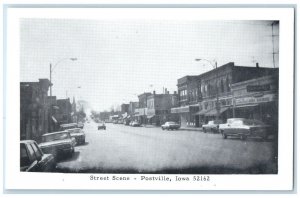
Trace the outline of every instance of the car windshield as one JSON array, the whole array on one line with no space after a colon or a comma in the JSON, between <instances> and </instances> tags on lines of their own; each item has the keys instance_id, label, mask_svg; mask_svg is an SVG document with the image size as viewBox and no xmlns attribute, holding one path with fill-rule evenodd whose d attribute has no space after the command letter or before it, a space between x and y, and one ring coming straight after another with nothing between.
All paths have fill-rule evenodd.
<instances>
[{"instance_id":1,"label":"car windshield","mask_svg":"<svg viewBox=\"0 0 300 198\"><path fill-rule=\"evenodd\" d=\"M58 140L62 140L70 138L69 133L65 132L67 133L58 133L46 135L43 136L42 139L43 142L48 142Z\"/></svg>"}]
</instances>

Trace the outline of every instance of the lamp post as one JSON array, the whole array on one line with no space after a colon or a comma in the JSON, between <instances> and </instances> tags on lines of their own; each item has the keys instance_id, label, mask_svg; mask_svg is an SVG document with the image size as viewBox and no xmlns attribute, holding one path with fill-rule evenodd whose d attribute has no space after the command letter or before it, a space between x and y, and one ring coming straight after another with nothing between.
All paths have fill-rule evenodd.
<instances>
[{"instance_id":1,"label":"lamp post","mask_svg":"<svg viewBox=\"0 0 300 198\"><path fill-rule=\"evenodd\" d=\"M77 61L76 60L78 59L76 58L63 58L59 60L53 67L52 69L52 65L50 62L50 96L52 96L52 73L58 64L65 60Z\"/></svg>"},{"instance_id":2,"label":"lamp post","mask_svg":"<svg viewBox=\"0 0 300 198\"><path fill-rule=\"evenodd\" d=\"M217 84L216 89L217 87L216 92L217 90L216 97L216 110L217 112L216 117L217 121L219 119L220 111L219 99L218 82L218 72L217 68L218 68L216 60L214 65L210 60L201 58L197 58L199 59L195 59L195 61L204 61L208 62L211 66L213 66L216 71L216 82Z\"/></svg>"}]
</instances>

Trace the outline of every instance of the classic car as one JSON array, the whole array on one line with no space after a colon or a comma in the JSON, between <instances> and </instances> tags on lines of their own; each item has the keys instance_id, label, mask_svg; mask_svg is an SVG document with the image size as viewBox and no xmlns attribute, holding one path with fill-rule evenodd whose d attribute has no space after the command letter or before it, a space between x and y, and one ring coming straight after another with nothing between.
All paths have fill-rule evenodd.
<instances>
[{"instance_id":1,"label":"classic car","mask_svg":"<svg viewBox=\"0 0 300 198\"><path fill-rule=\"evenodd\" d=\"M80 128L75 128L71 129L67 129L68 132L69 130L71 137L74 137L76 141L76 145L83 144L85 144L85 135L84 131Z\"/></svg>"},{"instance_id":2,"label":"classic car","mask_svg":"<svg viewBox=\"0 0 300 198\"><path fill-rule=\"evenodd\" d=\"M269 135L270 130L270 126L265 124L262 122L258 120L249 119L241 118L229 118L231 119L227 119L227 123L219 125L219 130L225 140L228 136L232 136L239 137L244 140L248 138L249 137L260 137L264 139L267 139Z\"/></svg>"},{"instance_id":3,"label":"classic car","mask_svg":"<svg viewBox=\"0 0 300 198\"><path fill-rule=\"evenodd\" d=\"M60 126L60 130L63 131L68 129L79 128L77 123L70 123L66 124L61 124Z\"/></svg>"},{"instance_id":4,"label":"classic car","mask_svg":"<svg viewBox=\"0 0 300 198\"><path fill-rule=\"evenodd\" d=\"M165 124L161 125L162 130L166 130L164 129L169 130L178 130L180 127L180 125L175 122L166 122Z\"/></svg>"},{"instance_id":5,"label":"classic car","mask_svg":"<svg viewBox=\"0 0 300 198\"><path fill-rule=\"evenodd\" d=\"M102 129L105 130L106 130L106 126L105 123L100 124L98 126L98 130Z\"/></svg>"},{"instance_id":6,"label":"classic car","mask_svg":"<svg viewBox=\"0 0 300 198\"><path fill-rule=\"evenodd\" d=\"M56 162L53 155L51 154L44 154L34 140L22 140L24 141L20 141L20 171L29 172L49 172L53 171L56 167Z\"/></svg>"},{"instance_id":7,"label":"classic car","mask_svg":"<svg viewBox=\"0 0 300 198\"><path fill-rule=\"evenodd\" d=\"M47 133L43 135L42 136L42 143L39 144L39 146L44 153L50 153L54 155L56 157L60 156L64 154L67 154L71 156L74 152L74 147L76 143L76 141L74 137L72 138L69 131L60 131L59 132Z\"/></svg>"},{"instance_id":8,"label":"classic car","mask_svg":"<svg viewBox=\"0 0 300 198\"><path fill-rule=\"evenodd\" d=\"M135 121L134 120L131 124L132 127L140 127L141 125L139 122Z\"/></svg>"},{"instance_id":9,"label":"classic car","mask_svg":"<svg viewBox=\"0 0 300 198\"><path fill-rule=\"evenodd\" d=\"M212 120L210 121L206 124L202 125L202 128L204 133L208 132L212 132L217 133L219 130L219 124L220 124L224 123L220 120Z\"/></svg>"},{"instance_id":10,"label":"classic car","mask_svg":"<svg viewBox=\"0 0 300 198\"><path fill-rule=\"evenodd\" d=\"M84 127L84 123L82 122L78 122L77 127L83 129Z\"/></svg>"}]
</instances>

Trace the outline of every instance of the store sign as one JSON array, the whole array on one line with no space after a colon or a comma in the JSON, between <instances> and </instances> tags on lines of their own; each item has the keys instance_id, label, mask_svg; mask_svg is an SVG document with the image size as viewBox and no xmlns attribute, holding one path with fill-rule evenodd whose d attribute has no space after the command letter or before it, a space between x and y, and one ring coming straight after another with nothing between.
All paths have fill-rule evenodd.
<instances>
[{"instance_id":1,"label":"store sign","mask_svg":"<svg viewBox=\"0 0 300 198\"><path fill-rule=\"evenodd\" d=\"M189 106L183 106L185 107L173 108L171 109L171 113L186 113L190 112Z\"/></svg>"},{"instance_id":2,"label":"store sign","mask_svg":"<svg viewBox=\"0 0 300 198\"><path fill-rule=\"evenodd\" d=\"M249 92L254 92L269 91L270 89L270 84L266 84L264 85L248 85L246 88L248 93Z\"/></svg>"},{"instance_id":3,"label":"store sign","mask_svg":"<svg viewBox=\"0 0 300 198\"><path fill-rule=\"evenodd\" d=\"M275 101L275 94L268 94L261 97L251 97L239 98L235 99L235 105L237 105L252 104L259 103Z\"/></svg>"}]
</instances>

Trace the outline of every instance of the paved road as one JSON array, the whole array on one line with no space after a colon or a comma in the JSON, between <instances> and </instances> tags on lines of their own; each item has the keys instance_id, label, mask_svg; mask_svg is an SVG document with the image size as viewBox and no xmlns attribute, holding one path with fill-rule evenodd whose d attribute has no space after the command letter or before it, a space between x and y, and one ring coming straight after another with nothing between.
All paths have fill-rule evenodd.
<instances>
[{"instance_id":1,"label":"paved road","mask_svg":"<svg viewBox=\"0 0 300 198\"><path fill-rule=\"evenodd\" d=\"M159 128L132 127L123 125L107 124L107 130L97 130L97 124L93 122L85 125L84 130L86 134L86 144L81 146L77 146L74 154L72 158L66 159L58 163L58 172L92 172L115 173L208 173L276 173L277 169L276 163L274 159L273 141L266 142L258 139L249 139L245 141L238 139L222 139L221 134L215 134L181 130L175 131L163 131Z\"/></svg>"}]
</instances>

